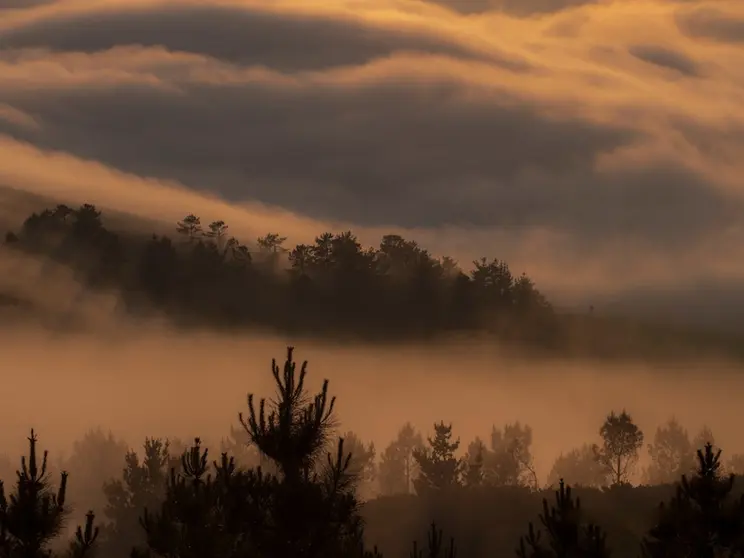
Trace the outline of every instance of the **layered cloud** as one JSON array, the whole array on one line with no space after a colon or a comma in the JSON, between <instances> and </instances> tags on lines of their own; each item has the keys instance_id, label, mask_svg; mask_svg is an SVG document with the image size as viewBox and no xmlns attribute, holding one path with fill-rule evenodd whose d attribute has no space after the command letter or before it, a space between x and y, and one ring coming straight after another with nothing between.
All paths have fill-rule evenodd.
<instances>
[{"instance_id":1,"label":"layered cloud","mask_svg":"<svg viewBox=\"0 0 744 558\"><path fill-rule=\"evenodd\" d=\"M537 278L547 289L608 291L643 285L667 286L706 280L737 280L744 277L740 246L744 246L744 35L744 9L735 2L656 1L594 2L395 0L318 2L58 1L5 10L0 23L0 179L3 185L35 193L83 200L169 222L189 210L227 220L246 235L280 228L299 242L327 227L351 227L371 242L381 232L398 231L418 238L438 252L452 252L464 261L481 254L504 257Z\"/></svg>"}]
</instances>

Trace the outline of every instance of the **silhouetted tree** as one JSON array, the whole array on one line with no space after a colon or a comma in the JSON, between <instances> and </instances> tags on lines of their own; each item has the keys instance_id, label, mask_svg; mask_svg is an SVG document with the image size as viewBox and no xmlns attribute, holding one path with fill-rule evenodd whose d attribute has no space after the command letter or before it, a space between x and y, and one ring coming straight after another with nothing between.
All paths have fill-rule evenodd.
<instances>
[{"instance_id":1,"label":"silhouetted tree","mask_svg":"<svg viewBox=\"0 0 744 558\"><path fill-rule=\"evenodd\" d=\"M379 476L381 494L388 494L411 493L413 486L413 481L418 471L418 466L414 456L414 451L424 449L423 439L420 433L416 431L410 423L406 423L399 431L396 440L389 445L382 454L378 472Z\"/></svg>"},{"instance_id":2,"label":"silhouetted tree","mask_svg":"<svg viewBox=\"0 0 744 558\"><path fill-rule=\"evenodd\" d=\"M553 486L558 484L560 479L564 479L566 483L573 486L592 487L600 488L606 485L609 477L607 469L597 460L592 444L585 444L578 448L574 448L566 454L561 453L554 463L548 476L548 485Z\"/></svg>"},{"instance_id":3,"label":"silhouetted tree","mask_svg":"<svg viewBox=\"0 0 744 558\"><path fill-rule=\"evenodd\" d=\"M221 440L221 452L226 453L234 458L235 462L238 467L253 468L260 466L264 468L269 464L268 460L264 459L256 446L252 443L249 435L242 426L237 428L231 426L229 435Z\"/></svg>"},{"instance_id":4,"label":"silhouetted tree","mask_svg":"<svg viewBox=\"0 0 744 558\"><path fill-rule=\"evenodd\" d=\"M177 232L185 237L189 243L193 243L202 233L203 231L200 218L193 214L189 214L181 221L177 222L177 226L176 228Z\"/></svg>"},{"instance_id":5,"label":"silhouetted tree","mask_svg":"<svg viewBox=\"0 0 744 558\"><path fill-rule=\"evenodd\" d=\"M599 431L602 441L602 446L593 445L596 458L606 468L613 484L628 484L632 468L638 460L638 452L642 446L644 437L643 433L633 421L631 416L624 410L619 414L612 412L608 415Z\"/></svg>"},{"instance_id":6,"label":"silhouetted tree","mask_svg":"<svg viewBox=\"0 0 744 558\"><path fill-rule=\"evenodd\" d=\"M671 483L679 479L681 475L688 473L694 466L694 452L686 429L683 428L675 418L671 418L665 425L658 427L654 437L654 442L648 446L648 450L651 462L646 472L647 482L653 484Z\"/></svg>"},{"instance_id":7,"label":"silhouetted tree","mask_svg":"<svg viewBox=\"0 0 744 558\"><path fill-rule=\"evenodd\" d=\"M572 497L571 490L561 479L555 495L556 499L554 506L549 506L547 499L543 499L543 512L539 517L547 536L547 541L543 540L540 532L530 522L527 536L521 538L517 554L518 558L606 558L610 556L606 541L606 534L596 525L586 522L579 500Z\"/></svg>"},{"instance_id":8,"label":"silhouetted tree","mask_svg":"<svg viewBox=\"0 0 744 558\"><path fill-rule=\"evenodd\" d=\"M456 558L457 554L455 545L454 538L450 538L449 545L445 547L443 543L443 534L442 529L437 528L436 523L431 523L427 538L427 546L426 550L420 549L417 541L413 541L410 558Z\"/></svg>"},{"instance_id":9,"label":"silhouetted tree","mask_svg":"<svg viewBox=\"0 0 744 558\"><path fill-rule=\"evenodd\" d=\"M128 451L127 445L123 440L116 438L111 432L105 433L101 428L88 430L80 439L74 441L71 454L66 459L62 460L61 469L75 472L76 481L67 491L67 499L73 510L80 509L85 510L90 509L105 510L107 503L107 499L103 489L104 484L112 478L120 476L123 462Z\"/></svg>"},{"instance_id":10,"label":"silhouetted tree","mask_svg":"<svg viewBox=\"0 0 744 558\"><path fill-rule=\"evenodd\" d=\"M179 475L172 469L164 502L157 513L148 511L141 520L147 534L148 550L139 552L139 556L154 555L172 558L193 558L211 556L226 558L291 556L301 558L369 556L364 549L362 523L354 490L354 477L349 471L351 455L344 452L344 441L340 438L335 456L327 453L325 466L321 458L335 421L333 413L335 399L328 396L328 381L324 382L320 392L311 398L305 388L307 361L297 373L292 350L289 346L283 372L272 360L272 371L278 392L277 398L269 403L264 398L255 406L253 393L248 396L248 417L238 416L253 445L275 464L276 474L265 473L260 469L239 470L232 459L223 453L221 463L213 463L211 476L207 450L202 451L199 439L182 458L183 472Z\"/></svg>"},{"instance_id":11,"label":"silhouetted tree","mask_svg":"<svg viewBox=\"0 0 744 558\"><path fill-rule=\"evenodd\" d=\"M414 450L413 455L420 469L420 475L414 482L417 494L421 494L427 490L432 489L440 490L460 485L460 475L462 471L462 462L454 455L460 444L459 438L452 441L452 425L445 425L443 421L438 424L434 424L435 435L427 439L429 447Z\"/></svg>"},{"instance_id":12,"label":"silhouetted tree","mask_svg":"<svg viewBox=\"0 0 744 558\"><path fill-rule=\"evenodd\" d=\"M744 556L744 497L733 497L732 491L735 480L733 475L725 476L721 475L720 450L714 452L712 444L708 442L703 451L697 450L698 467L694 475L688 479L686 475L682 476L675 495L667 505L661 504L656 525L651 529L643 543L643 556L650 558L716 558L724 556Z\"/></svg>"},{"instance_id":13,"label":"silhouetted tree","mask_svg":"<svg viewBox=\"0 0 744 558\"><path fill-rule=\"evenodd\" d=\"M217 246L218 250L222 251L225 243L225 237L229 228L229 227L223 220L220 220L209 223L209 230L204 233L206 237L213 239Z\"/></svg>"},{"instance_id":14,"label":"silhouetted tree","mask_svg":"<svg viewBox=\"0 0 744 558\"><path fill-rule=\"evenodd\" d=\"M146 509L158 509L165 497L168 471L178 463L170 455L170 444L167 440L146 438L143 447L144 453L142 458L134 451L127 452L124 460L125 464L121 478L108 481L103 486L103 492L108 502L104 511L109 522L102 527L102 548L107 557L128 556L131 547L145 543L144 534L140 526L140 518Z\"/></svg>"},{"instance_id":15,"label":"silhouetted tree","mask_svg":"<svg viewBox=\"0 0 744 558\"><path fill-rule=\"evenodd\" d=\"M536 489L538 484L537 477L531 452L532 436L532 428L528 425L521 425L518 421L512 424L506 424L501 430L493 426L491 436L491 450L485 454L484 458L486 479L489 484L500 486L529 486Z\"/></svg>"},{"instance_id":16,"label":"silhouetted tree","mask_svg":"<svg viewBox=\"0 0 744 558\"><path fill-rule=\"evenodd\" d=\"M714 452L720 449L716 444L715 437L711 429L708 425L703 425L697 433L691 442L692 448L704 448L706 444L710 443L712 445ZM694 462L695 460L693 458L693 467L695 466Z\"/></svg>"},{"instance_id":17,"label":"silhouetted tree","mask_svg":"<svg viewBox=\"0 0 744 558\"><path fill-rule=\"evenodd\" d=\"M344 447L346 452L351 456L348 471L357 481L357 492L361 496L363 492L365 496L370 496L370 484L376 480L377 473L377 469L375 460L376 454L374 443L370 442L367 446L353 431L348 431L340 437L344 440Z\"/></svg>"},{"instance_id":18,"label":"silhouetted tree","mask_svg":"<svg viewBox=\"0 0 744 558\"><path fill-rule=\"evenodd\" d=\"M48 452L44 451L41 463L38 462L36 445L38 440L34 430L30 430L28 458L22 456L14 491L8 495L5 490L4 482L0 481L0 555L6 558L50 558L52 553L48 546L59 536L68 512L65 503L68 473L62 471L58 490L53 490L47 470ZM86 517L86 526L84 531L78 527L76 539L70 544L69 555L76 558L90 555L94 548L94 544L98 535L98 529L94 527L94 515L90 511Z\"/></svg>"},{"instance_id":19,"label":"silhouetted tree","mask_svg":"<svg viewBox=\"0 0 744 558\"><path fill-rule=\"evenodd\" d=\"M483 485L484 477L484 470L483 472L485 446L480 438L476 438L476 440L469 445L466 461L465 471L463 477L463 482L466 487L479 487Z\"/></svg>"},{"instance_id":20,"label":"silhouetted tree","mask_svg":"<svg viewBox=\"0 0 744 558\"><path fill-rule=\"evenodd\" d=\"M214 477L209 472L208 451L201 448L201 441L197 438L191 448L181 456L181 471L178 475L173 467L168 479L164 501L157 514L145 509L141 522L146 534L147 550L134 549L133 557L155 556L186 558L198 558L206 556L218 556L222 558L234 558L258 555L259 549L254 538L247 536L251 525L267 527L264 521L264 510L272 482L259 472L238 472L232 459L223 454L221 463L214 462Z\"/></svg>"}]
</instances>

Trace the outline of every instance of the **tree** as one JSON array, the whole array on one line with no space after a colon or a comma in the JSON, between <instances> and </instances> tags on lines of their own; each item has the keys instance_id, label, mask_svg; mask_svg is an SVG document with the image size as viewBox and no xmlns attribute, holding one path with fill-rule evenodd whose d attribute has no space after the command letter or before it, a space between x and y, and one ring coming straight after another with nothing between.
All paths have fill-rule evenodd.
<instances>
[{"instance_id":1,"label":"tree","mask_svg":"<svg viewBox=\"0 0 744 558\"><path fill-rule=\"evenodd\" d=\"M229 227L223 220L219 220L213 222L209 224L209 230L205 234L206 237L214 239L216 243L218 250L222 251L223 249L224 239L227 233Z\"/></svg>"},{"instance_id":2,"label":"tree","mask_svg":"<svg viewBox=\"0 0 744 558\"><path fill-rule=\"evenodd\" d=\"M440 490L460 485L460 476L462 469L462 462L454 456L460 444L459 438L452 441L452 425L445 425L443 421L434 425L435 433L433 438L428 438L428 448L414 450L413 455L420 469L420 476L413 482L417 493L421 494L427 490L432 489Z\"/></svg>"},{"instance_id":3,"label":"tree","mask_svg":"<svg viewBox=\"0 0 744 558\"><path fill-rule=\"evenodd\" d=\"M380 486L382 494L410 493L413 486L413 481L417 472L417 463L414 457L414 451L424 449L422 435L408 422L399 430L396 440L388 446L381 456L381 462L379 468Z\"/></svg>"},{"instance_id":4,"label":"tree","mask_svg":"<svg viewBox=\"0 0 744 558\"><path fill-rule=\"evenodd\" d=\"M67 491L67 500L71 505L72 509L92 509L103 510L108 502L103 491L104 484L111 479L120 475L122 463L128 451L127 444L122 440L117 438L110 432L104 432L101 428L96 428L88 431L79 439L74 442L72 452L67 459L62 460L62 469L69 471L74 471L79 478Z\"/></svg>"},{"instance_id":5,"label":"tree","mask_svg":"<svg viewBox=\"0 0 744 558\"><path fill-rule=\"evenodd\" d=\"M530 522L527 536L521 538L517 554L518 558L608 558L610 554L606 542L606 534L596 525L586 522L579 500L572 497L571 490L561 479L555 495L556 500L554 506L549 506L547 499L543 499L543 512L540 516L540 520L547 533L547 547L543 542L540 531L535 530L534 525Z\"/></svg>"},{"instance_id":6,"label":"tree","mask_svg":"<svg viewBox=\"0 0 744 558\"><path fill-rule=\"evenodd\" d=\"M261 455L256 446L251 443L250 437L244 428L236 428L231 425L229 435L221 440L221 452L226 453L234 458L235 462L238 467L249 468L254 468L258 466L266 467L268 463Z\"/></svg>"},{"instance_id":7,"label":"tree","mask_svg":"<svg viewBox=\"0 0 744 558\"><path fill-rule=\"evenodd\" d=\"M188 214L183 220L178 222L176 230L180 234L184 235L189 243L193 243L196 238L203 233L200 218L193 214Z\"/></svg>"},{"instance_id":8,"label":"tree","mask_svg":"<svg viewBox=\"0 0 744 558\"><path fill-rule=\"evenodd\" d=\"M168 471L178 463L170 454L170 444L167 440L146 438L143 447L144 453L142 458L134 451L127 452L124 461L125 465L121 477L104 483L103 492L107 500L104 512L109 522L104 525L102 532L102 547L108 557L128 556L130 547L144 543L144 534L140 525L140 518L146 509L155 509L160 506L165 496Z\"/></svg>"},{"instance_id":9,"label":"tree","mask_svg":"<svg viewBox=\"0 0 744 558\"><path fill-rule=\"evenodd\" d=\"M561 453L554 463L548 476L548 485L553 486L558 485L561 479L571 486L593 487L598 488L606 486L608 477L608 471L597 459L592 445L584 443L581 447L573 449L565 454Z\"/></svg>"},{"instance_id":10,"label":"tree","mask_svg":"<svg viewBox=\"0 0 744 558\"><path fill-rule=\"evenodd\" d=\"M72 234L87 240L92 240L101 235L104 231L103 224L101 218L101 213L94 205L88 204L84 204L76 211L71 211L64 206L59 206L66 208L60 211L63 219L70 215L74 216L72 224Z\"/></svg>"},{"instance_id":11,"label":"tree","mask_svg":"<svg viewBox=\"0 0 744 558\"><path fill-rule=\"evenodd\" d=\"M357 490L361 497L362 493L368 496L370 495L370 484L376 480L377 470L375 459L376 453L374 443L370 442L367 446L353 431L348 431L340 437L344 440L344 447L346 452L351 456L348 471L358 482Z\"/></svg>"},{"instance_id":12,"label":"tree","mask_svg":"<svg viewBox=\"0 0 744 558\"><path fill-rule=\"evenodd\" d=\"M506 424L501 430L493 426L491 436L491 452L486 455L485 459L487 471L486 475L490 484L501 486L529 486L538 489L538 482L531 452L532 436L532 428L528 425L521 425L518 421L512 424Z\"/></svg>"},{"instance_id":13,"label":"tree","mask_svg":"<svg viewBox=\"0 0 744 558\"><path fill-rule=\"evenodd\" d=\"M686 429L683 428L675 418L671 418L666 424L657 428L653 444L648 444L648 451L651 459L651 463L646 472L646 479L649 484L660 484L673 482L692 469L695 455Z\"/></svg>"},{"instance_id":14,"label":"tree","mask_svg":"<svg viewBox=\"0 0 744 558\"><path fill-rule=\"evenodd\" d=\"M29 456L21 458L21 468L17 473L15 489L11 494L6 495L4 483L0 480L0 555L9 558L49 558L52 554L48 547L59 535L68 512L65 503L68 473L62 471L58 490L53 490L47 470L48 451L44 451L41 465L38 461L36 446L38 439L32 428L29 440ZM98 529L93 526L94 520L93 512L89 512L86 518L86 526L84 531L78 527L76 539L70 544L70 555L77 558L89 555L92 551L98 534Z\"/></svg>"},{"instance_id":15,"label":"tree","mask_svg":"<svg viewBox=\"0 0 744 558\"><path fill-rule=\"evenodd\" d=\"M293 358L293 348L289 346L282 375L278 366L272 360L272 373L278 389L278 395L267 415L265 398L255 408L253 394L248 395L249 416L245 419L239 414L239 419L259 450L274 462L279 472L278 483L272 496L271 521L277 533L262 545L270 556L294 556L304 558L341 556L352 549L361 549L363 531L358 505L353 488L354 477L348 472L352 456L344 452L344 441L340 438L335 458L328 453L325 468L319 460L320 455L335 423L334 411L335 397L328 397L328 380L324 380L321 391L310 398L305 389L307 361L303 363L298 376ZM317 471L322 466L320 474L311 475L311 471Z\"/></svg>"},{"instance_id":16,"label":"tree","mask_svg":"<svg viewBox=\"0 0 744 558\"><path fill-rule=\"evenodd\" d=\"M381 455L381 459L378 470L378 475L380 494L384 495L407 494L411 491L407 478L406 462L401 447L394 440L385 449Z\"/></svg>"},{"instance_id":17,"label":"tree","mask_svg":"<svg viewBox=\"0 0 744 558\"><path fill-rule=\"evenodd\" d=\"M606 418L599 432L603 442L601 447L595 445L593 446L596 457L599 462L607 471L613 484L628 484L632 469L638 459L638 452L642 446L644 437L643 433L633 421L631 416L624 410L619 415L612 411Z\"/></svg>"},{"instance_id":18,"label":"tree","mask_svg":"<svg viewBox=\"0 0 744 558\"><path fill-rule=\"evenodd\" d=\"M216 556L227 558L255 555L258 549L254 539L245 536L248 522L253 522L266 528L263 515L263 501L256 498L259 491L256 487L268 488L267 478L260 474L239 474L232 459L223 454L221 463L214 462L214 478L209 472L208 450L202 451L201 442L197 437L193 446L181 456L181 472L177 475L173 467L168 478L164 500L157 514L146 508L141 520L147 539L147 549L134 549L133 558L142 558L153 556L188 558L200 558L206 556Z\"/></svg>"},{"instance_id":19,"label":"tree","mask_svg":"<svg viewBox=\"0 0 744 558\"><path fill-rule=\"evenodd\" d=\"M645 558L672 558L692 556L696 558L717 558L721 556L744 556L744 495L734 498L732 492L735 481L734 475L722 476L720 460L721 450L714 452L712 444L708 442L703 451L697 450L697 470L690 479L683 475L674 496L667 506L663 503L659 506L657 523L649 531L641 546Z\"/></svg>"},{"instance_id":20,"label":"tree","mask_svg":"<svg viewBox=\"0 0 744 558\"><path fill-rule=\"evenodd\" d=\"M695 451L702 449L709 443L713 446L714 450L719 449L717 448L715 438L713 433L709 426L703 425L696 435L692 441L692 449Z\"/></svg>"},{"instance_id":21,"label":"tree","mask_svg":"<svg viewBox=\"0 0 744 558\"><path fill-rule=\"evenodd\" d=\"M467 455L465 472L463 480L465 487L478 487L482 486L484 479L484 473L483 469L484 463L484 454L486 450L484 443L478 437L476 440L470 444Z\"/></svg>"},{"instance_id":22,"label":"tree","mask_svg":"<svg viewBox=\"0 0 744 558\"><path fill-rule=\"evenodd\" d=\"M317 394L310 396L305 389L307 362L303 363L298 375L293 356L293 348L289 346L283 371L272 360L272 373L279 393L275 400L261 399L257 406L252 393L248 395L248 415L239 414L239 419L250 439L264 456L274 462L276 474L264 473L261 468L242 470L225 454L210 467L207 450L202 450L199 439L182 458L182 473L177 475L172 468L164 501L158 512L147 511L142 519L147 535L147 549L140 556L156 555L172 558L201 558L205 556L228 558L290 556L301 558L342 558L366 555L363 548L363 528L353 488L354 478L349 472L351 455L344 452L344 441L340 438L335 456L327 453L325 466L321 458L335 422L334 411L335 398L329 397L327 379Z\"/></svg>"},{"instance_id":23,"label":"tree","mask_svg":"<svg viewBox=\"0 0 744 558\"><path fill-rule=\"evenodd\" d=\"M454 538L450 538L449 544L446 548L443 544L443 534L442 529L437 528L436 523L431 523L427 539L427 550L420 549L417 541L413 541L410 558L456 558L457 554L455 545Z\"/></svg>"}]
</instances>

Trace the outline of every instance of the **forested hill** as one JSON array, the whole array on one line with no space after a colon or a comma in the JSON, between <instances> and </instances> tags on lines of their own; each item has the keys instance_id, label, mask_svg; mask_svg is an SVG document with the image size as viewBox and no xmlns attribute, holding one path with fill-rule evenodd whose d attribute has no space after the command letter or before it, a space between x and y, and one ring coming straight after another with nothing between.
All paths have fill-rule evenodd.
<instances>
[{"instance_id":1,"label":"forested hill","mask_svg":"<svg viewBox=\"0 0 744 558\"><path fill-rule=\"evenodd\" d=\"M173 234L164 236L108 230L100 211L88 203L75 210L62 204L29 216L19 230L6 233L6 248L49 257L72 268L81 282L92 288L114 288L120 292L127 311L140 316L154 310L170 317L174 323L186 327L197 325L219 328L258 328L298 335L352 337L372 341L405 341L443 336L482 336L528 352L585 356L620 357L688 356L693 354L736 353L738 341L701 332L646 325L624 320L556 312L527 275L514 275L506 262L489 257L474 261L472 270L466 273L449 257L436 258L414 241L395 235L384 236L377 248L363 247L351 232L320 234L312 244L287 245L287 239L279 233L268 233L250 245L231 236L228 224L222 222L202 223L196 215L189 215L174 225Z\"/></svg>"}]
</instances>

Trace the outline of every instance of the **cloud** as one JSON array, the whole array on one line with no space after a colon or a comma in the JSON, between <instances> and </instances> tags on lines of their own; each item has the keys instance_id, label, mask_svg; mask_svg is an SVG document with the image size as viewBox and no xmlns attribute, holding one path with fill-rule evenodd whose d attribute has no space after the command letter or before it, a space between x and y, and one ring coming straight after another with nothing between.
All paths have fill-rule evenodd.
<instances>
[{"instance_id":1,"label":"cloud","mask_svg":"<svg viewBox=\"0 0 744 558\"><path fill-rule=\"evenodd\" d=\"M57 0L0 0L0 10L14 10L27 9L46 4L50 4Z\"/></svg>"},{"instance_id":2,"label":"cloud","mask_svg":"<svg viewBox=\"0 0 744 558\"><path fill-rule=\"evenodd\" d=\"M323 4L285 0L270 4L216 2L206 6L183 1L88 4L81 0L22 10L0 21L0 131L4 153L0 183L52 197L72 197L171 223L191 210L222 219L251 236L278 229L300 242L327 228L353 228L370 243L382 232L397 231L420 240L438 253L451 253L465 262L479 255L501 256L537 278L546 290L621 289L648 284L678 284L701 276L744 277L744 268L726 255L722 242L740 242L744 226L741 178L744 167L744 112L739 101L744 83L744 53L737 43L711 43L679 31L680 10L701 10L705 4L670 2L599 3L532 18L516 17L504 9L470 17L412 0Z\"/></svg>"},{"instance_id":3,"label":"cloud","mask_svg":"<svg viewBox=\"0 0 744 558\"><path fill-rule=\"evenodd\" d=\"M635 45L630 47L630 53L634 56L646 62L676 71L690 77L695 77L699 75L700 70L697 63L694 60L683 53L657 45Z\"/></svg>"},{"instance_id":4,"label":"cloud","mask_svg":"<svg viewBox=\"0 0 744 558\"><path fill-rule=\"evenodd\" d=\"M45 47L58 51L100 52L121 45L161 46L170 50L200 54L241 65L261 65L284 71L319 69L358 64L401 51L448 55L465 58L489 60L518 69L521 62L471 48L454 38L439 35L423 29L407 29L393 25L371 25L358 18L338 15L295 13L255 6L190 4L186 3L143 6L134 3L114 10L106 7L60 14L50 11L48 16L36 18L21 26L6 28L0 35L0 49Z\"/></svg>"},{"instance_id":5,"label":"cloud","mask_svg":"<svg viewBox=\"0 0 744 558\"><path fill-rule=\"evenodd\" d=\"M683 31L692 36L727 42L744 43L744 14L732 14L720 9L712 7L702 7L680 12L677 18L678 24Z\"/></svg>"},{"instance_id":6,"label":"cloud","mask_svg":"<svg viewBox=\"0 0 744 558\"><path fill-rule=\"evenodd\" d=\"M434 3L444 6L452 10L465 14L475 14L493 11L499 11L521 17L531 16L558 12L568 9L601 2L603 0L428 0Z\"/></svg>"}]
</instances>

